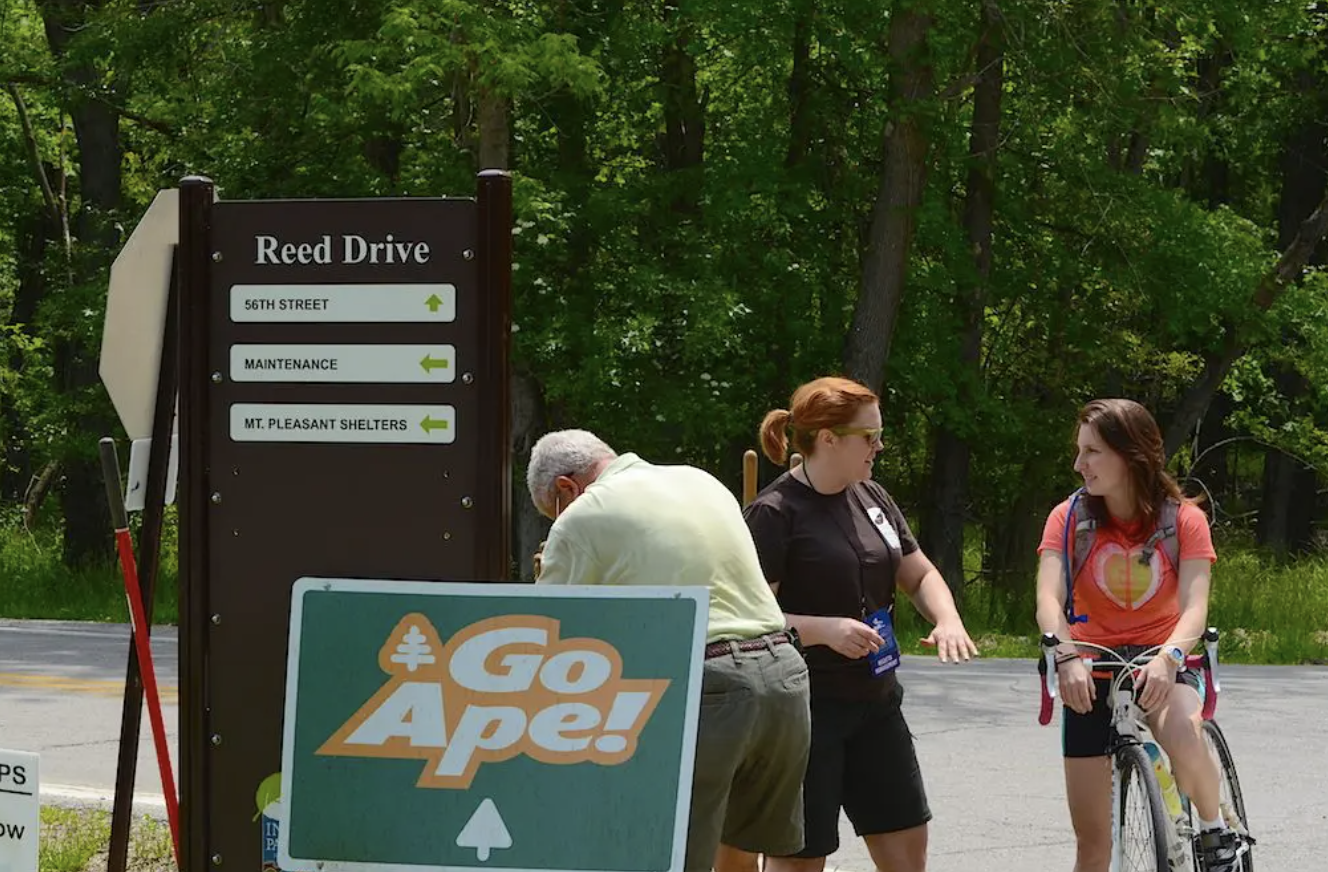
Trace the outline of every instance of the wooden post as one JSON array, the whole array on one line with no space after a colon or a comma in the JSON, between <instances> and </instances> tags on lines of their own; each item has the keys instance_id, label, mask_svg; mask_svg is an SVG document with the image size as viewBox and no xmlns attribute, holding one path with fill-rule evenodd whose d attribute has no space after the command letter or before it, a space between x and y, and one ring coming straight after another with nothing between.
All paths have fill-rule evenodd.
<instances>
[{"instance_id":1,"label":"wooden post","mask_svg":"<svg viewBox=\"0 0 1328 872\"><path fill-rule=\"evenodd\" d=\"M757 493L758 456L755 450L749 449L743 455L743 506L747 505L753 501Z\"/></svg>"}]
</instances>

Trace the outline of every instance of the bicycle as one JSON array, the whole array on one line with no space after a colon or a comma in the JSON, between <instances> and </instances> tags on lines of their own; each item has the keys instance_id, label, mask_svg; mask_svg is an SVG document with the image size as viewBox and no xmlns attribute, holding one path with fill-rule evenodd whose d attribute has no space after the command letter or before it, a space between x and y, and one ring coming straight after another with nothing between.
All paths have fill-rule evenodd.
<instances>
[{"instance_id":1,"label":"bicycle","mask_svg":"<svg viewBox=\"0 0 1328 872\"><path fill-rule=\"evenodd\" d=\"M1168 808L1150 750L1154 749L1168 779L1174 784L1169 758L1151 733L1142 709L1135 703L1134 676L1163 646L1153 647L1128 660L1113 650L1093 643L1071 640L1074 645L1104 651L1111 659L1082 658L1089 671L1114 670L1106 702L1112 714L1108 753L1112 762L1112 845L1111 872L1146 870L1158 872L1204 871L1198 846L1199 833L1198 816L1189 799L1175 786L1179 805L1174 814ZM1245 805L1230 747L1214 716L1220 683L1217 673L1218 630L1210 627L1203 635L1204 654L1186 656L1185 668L1202 670L1204 680L1202 733L1219 769L1221 793L1220 806L1225 823L1239 835L1241 872L1253 872L1252 846L1256 843L1248 831ZM1049 724L1058 687L1055 664L1056 648L1062 641L1049 632L1041 637L1042 656L1039 660L1042 694L1039 724ZM1142 821L1133 824L1127 812L1136 786L1143 797ZM1145 858L1141 865L1125 865L1127 848L1137 842Z\"/></svg>"}]
</instances>

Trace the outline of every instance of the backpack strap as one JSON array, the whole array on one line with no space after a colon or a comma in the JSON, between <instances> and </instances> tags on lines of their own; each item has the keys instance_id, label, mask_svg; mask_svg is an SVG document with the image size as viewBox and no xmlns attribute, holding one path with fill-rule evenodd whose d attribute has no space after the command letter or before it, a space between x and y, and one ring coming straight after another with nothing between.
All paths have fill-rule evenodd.
<instances>
[{"instance_id":1,"label":"backpack strap","mask_svg":"<svg viewBox=\"0 0 1328 872\"><path fill-rule=\"evenodd\" d=\"M1073 584L1075 579L1091 553L1096 533L1097 522L1090 512L1086 512L1080 517L1079 502L1086 492L1084 488L1080 488L1071 495L1063 537L1063 546L1062 550L1065 578L1066 593L1064 611L1067 621L1071 626L1076 623L1087 623L1088 615L1077 615L1074 610Z\"/></svg>"},{"instance_id":2,"label":"backpack strap","mask_svg":"<svg viewBox=\"0 0 1328 872\"><path fill-rule=\"evenodd\" d=\"M1178 526L1179 503L1169 497L1163 504L1156 528L1145 544L1140 555L1140 562L1146 566L1150 561L1159 542L1174 571L1179 573L1179 549Z\"/></svg>"}]
</instances>

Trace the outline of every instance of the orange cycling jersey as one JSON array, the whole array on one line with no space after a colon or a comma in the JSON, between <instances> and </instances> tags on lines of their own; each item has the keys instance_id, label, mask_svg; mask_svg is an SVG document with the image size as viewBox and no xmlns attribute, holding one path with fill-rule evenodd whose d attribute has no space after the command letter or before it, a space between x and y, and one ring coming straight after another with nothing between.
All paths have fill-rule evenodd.
<instances>
[{"instance_id":1,"label":"orange cycling jersey","mask_svg":"<svg viewBox=\"0 0 1328 872\"><path fill-rule=\"evenodd\" d=\"M1155 549L1148 564L1140 563L1140 555L1153 530L1144 521L1124 522L1114 518L1098 526L1094 546L1074 583L1074 612L1088 617L1088 621L1071 625L1071 638L1113 648L1125 645L1155 646L1165 642L1180 617L1178 566L1173 566L1161 548ZM1216 555L1204 511L1189 503L1182 503L1176 520L1180 560L1205 559L1215 563ZM1053 510L1047 520L1038 553L1062 550L1069 504L1066 499Z\"/></svg>"}]
</instances>

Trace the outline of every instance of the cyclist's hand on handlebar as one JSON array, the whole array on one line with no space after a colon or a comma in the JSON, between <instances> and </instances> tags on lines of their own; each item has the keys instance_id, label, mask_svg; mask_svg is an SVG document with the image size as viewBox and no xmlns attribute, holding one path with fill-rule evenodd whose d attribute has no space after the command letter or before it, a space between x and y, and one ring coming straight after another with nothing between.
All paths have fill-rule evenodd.
<instances>
[{"instance_id":1,"label":"cyclist's hand on handlebar","mask_svg":"<svg viewBox=\"0 0 1328 872\"><path fill-rule=\"evenodd\" d=\"M1176 668L1166 654L1160 654L1147 663L1140 672L1138 681L1142 684L1142 689L1138 692L1137 699L1140 706L1145 712L1150 712L1164 704L1176 682Z\"/></svg>"},{"instance_id":2,"label":"cyclist's hand on handlebar","mask_svg":"<svg viewBox=\"0 0 1328 872\"><path fill-rule=\"evenodd\" d=\"M867 623L851 618L830 619L825 631L826 636L825 643L839 654L852 659L859 659L877 650L883 643L881 637Z\"/></svg>"},{"instance_id":3,"label":"cyclist's hand on handlebar","mask_svg":"<svg viewBox=\"0 0 1328 872\"><path fill-rule=\"evenodd\" d=\"M1090 712L1096 697L1096 687L1089 669L1080 659L1077 658L1057 666L1057 674L1060 693L1064 704L1079 714L1086 714Z\"/></svg>"}]
</instances>

